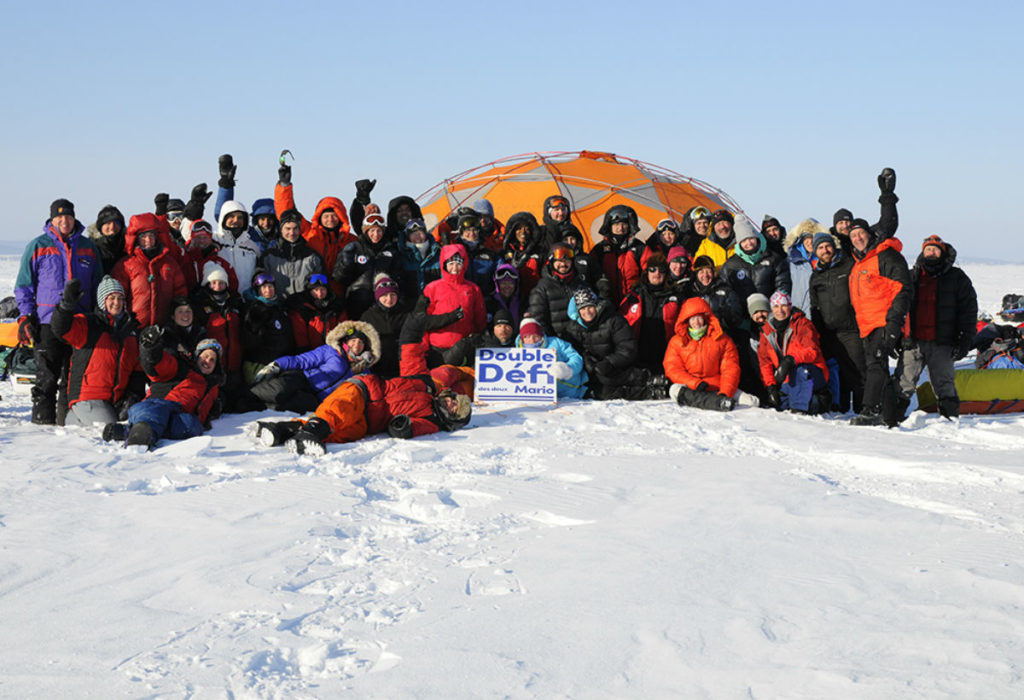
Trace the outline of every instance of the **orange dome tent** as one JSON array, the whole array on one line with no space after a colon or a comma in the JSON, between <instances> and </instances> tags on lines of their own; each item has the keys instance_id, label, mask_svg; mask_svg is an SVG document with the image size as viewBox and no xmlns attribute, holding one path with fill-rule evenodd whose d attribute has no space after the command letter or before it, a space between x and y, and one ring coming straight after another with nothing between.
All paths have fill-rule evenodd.
<instances>
[{"instance_id":1,"label":"orange dome tent","mask_svg":"<svg viewBox=\"0 0 1024 700\"><path fill-rule=\"evenodd\" d=\"M645 162L609 153L591 151L569 152L560 151L520 154L482 165L445 180L418 197L428 228L432 228L459 206L471 207L476 200L486 198L493 206L496 218L504 222L515 212L528 210L543 222L542 204L547 197L560 194L571 202L573 221L587 239L585 246L588 250L600 236L598 232L608 209L617 204L629 205L638 213L640 228L639 237L645 239L661 219L670 218L679 222L690 207L701 205L713 210L725 208L736 214L746 216L728 194L706 183Z\"/></svg>"}]
</instances>

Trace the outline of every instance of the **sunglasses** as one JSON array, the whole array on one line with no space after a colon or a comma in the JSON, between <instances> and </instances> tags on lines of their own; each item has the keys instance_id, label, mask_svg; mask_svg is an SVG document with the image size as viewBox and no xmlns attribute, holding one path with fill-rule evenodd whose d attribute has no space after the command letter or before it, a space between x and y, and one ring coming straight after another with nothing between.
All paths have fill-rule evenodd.
<instances>
[{"instance_id":1,"label":"sunglasses","mask_svg":"<svg viewBox=\"0 0 1024 700\"><path fill-rule=\"evenodd\" d=\"M666 272L665 268L657 266L648 266L645 270L649 273L654 273L656 272L661 274L665 274Z\"/></svg>"},{"instance_id":2,"label":"sunglasses","mask_svg":"<svg viewBox=\"0 0 1024 700\"><path fill-rule=\"evenodd\" d=\"M309 285L315 286L316 285L328 285L328 281L327 277L323 274L316 273L311 275L309 279ZM270 282L273 282L272 278Z\"/></svg>"}]
</instances>

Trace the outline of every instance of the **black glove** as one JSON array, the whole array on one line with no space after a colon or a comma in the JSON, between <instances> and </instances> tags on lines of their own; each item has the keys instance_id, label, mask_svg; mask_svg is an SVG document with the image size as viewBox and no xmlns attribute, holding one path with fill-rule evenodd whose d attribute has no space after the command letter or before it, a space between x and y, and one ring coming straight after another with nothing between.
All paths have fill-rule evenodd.
<instances>
[{"instance_id":1,"label":"black glove","mask_svg":"<svg viewBox=\"0 0 1024 700\"><path fill-rule=\"evenodd\" d=\"M614 373L615 369L614 364L606 358L601 360L595 364L594 369L595 374L606 376Z\"/></svg>"},{"instance_id":2,"label":"black glove","mask_svg":"<svg viewBox=\"0 0 1024 700\"><path fill-rule=\"evenodd\" d=\"M957 346L953 351L953 357L954 361L958 361L964 358L972 348L973 344L973 338L966 335L962 335Z\"/></svg>"},{"instance_id":3,"label":"black glove","mask_svg":"<svg viewBox=\"0 0 1024 700\"><path fill-rule=\"evenodd\" d=\"M83 296L82 284L80 279L72 278L65 285L60 302L60 306L63 310L70 311L74 310Z\"/></svg>"},{"instance_id":4,"label":"black glove","mask_svg":"<svg viewBox=\"0 0 1024 700\"><path fill-rule=\"evenodd\" d=\"M782 359L774 374L774 377L776 384L780 384L784 383L795 365L795 361L792 356L786 355Z\"/></svg>"},{"instance_id":5,"label":"black glove","mask_svg":"<svg viewBox=\"0 0 1024 700\"><path fill-rule=\"evenodd\" d=\"M169 194L165 193L158 193L154 199L155 209L154 214L158 216L166 215L168 210Z\"/></svg>"},{"instance_id":6,"label":"black glove","mask_svg":"<svg viewBox=\"0 0 1024 700\"><path fill-rule=\"evenodd\" d=\"M290 165L281 164L278 170L279 178L279 184L283 186L290 186L292 183L292 169Z\"/></svg>"},{"instance_id":7,"label":"black glove","mask_svg":"<svg viewBox=\"0 0 1024 700\"><path fill-rule=\"evenodd\" d=\"M153 325L146 328L139 334L138 339L139 345L144 348L154 348L162 343L162 329L158 326Z\"/></svg>"},{"instance_id":8,"label":"black glove","mask_svg":"<svg viewBox=\"0 0 1024 700\"><path fill-rule=\"evenodd\" d=\"M895 188L896 180L896 174L892 168L887 167L882 170L877 179L879 188L882 193L893 193Z\"/></svg>"},{"instance_id":9,"label":"black glove","mask_svg":"<svg viewBox=\"0 0 1024 700\"><path fill-rule=\"evenodd\" d=\"M235 175L237 167L233 162L233 157L229 154L225 154L220 156L218 160L219 172L219 176L218 187L226 189L234 188L235 183Z\"/></svg>"},{"instance_id":10,"label":"black glove","mask_svg":"<svg viewBox=\"0 0 1024 700\"><path fill-rule=\"evenodd\" d=\"M201 183L192 188L190 199L185 207L184 216L192 221L202 219L206 201L212 196L212 192L208 192L206 183Z\"/></svg>"},{"instance_id":11,"label":"black glove","mask_svg":"<svg viewBox=\"0 0 1024 700\"><path fill-rule=\"evenodd\" d=\"M128 393L117 403L115 407L118 413L118 421L128 421L128 412L132 405L140 401L141 397L133 393Z\"/></svg>"},{"instance_id":12,"label":"black glove","mask_svg":"<svg viewBox=\"0 0 1024 700\"><path fill-rule=\"evenodd\" d=\"M34 315L20 317L19 321L18 336L18 342L24 345L34 344L38 337L39 331L38 321Z\"/></svg>"},{"instance_id":13,"label":"black glove","mask_svg":"<svg viewBox=\"0 0 1024 700\"><path fill-rule=\"evenodd\" d=\"M708 392L712 391L710 385L705 381L701 381L694 390L702 392Z\"/></svg>"},{"instance_id":14,"label":"black glove","mask_svg":"<svg viewBox=\"0 0 1024 700\"><path fill-rule=\"evenodd\" d=\"M218 395L212 403L207 418L207 423L205 427L209 430L209 422L220 417L223 413L223 398Z\"/></svg>"},{"instance_id":15,"label":"black glove","mask_svg":"<svg viewBox=\"0 0 1024 700\"><path fill-rule=\"evenodd\" d=\"M442 328L447 326L460 320L464 317L464 312L461 306L452 311L442 314L434 315L443 318L443 324L437 328Z\"/></svg>"},{"instance_id":16,"label":"black glove","mask_svg":"<svg viewBox=\"0 0 1024 700\"><path fill-rule=\"evenodd\" d=\"M767 388L767 405L778 410L781 408L781 396L779 387L776 385Z\"/></svg>"},{"instance_id":17,"label":"black glove","mask_svg":"<svg viewBox=\"0 0 1024 700\"><path fill-rule=\"evenodd\" d=\"M376 183L376 179L371 180L367 179L362 179L355 182L356 192L356 199L365 206L371 202L370 194L372 191Z\"/></svg>"},{"instance_id":18,"label":"black glove","mask_svg":"<svg viewBox=\"0 0 1024 700\"><path fill-rule=\"evenodd\" d=\"M388 422L387 431L391 437L402 439L409 439L413 437L413 430L410 417L404 414L395 416Z\"/></svg>"}]
</instances>

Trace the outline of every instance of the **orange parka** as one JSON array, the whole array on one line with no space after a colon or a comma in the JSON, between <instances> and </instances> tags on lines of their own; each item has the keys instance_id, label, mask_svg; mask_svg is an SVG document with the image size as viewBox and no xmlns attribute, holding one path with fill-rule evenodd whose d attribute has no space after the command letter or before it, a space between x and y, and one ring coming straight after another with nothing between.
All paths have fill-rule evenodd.
<instances>
[{"instance_id":1,"label":"orange parka","mask_svg":"<svg viewBox=\"0 0 1024 700\"><path fill-rule=\"evenodd\" d=\"M735 345L724 332L706 301L699 297L692 297L683 304L675 326L675 335L669 341L663 364L666 376L675 384L682 384L691 389L696 389L701 382L705 382L713 389L726 396L733 396L738 389L740 376L739 358ZM690 318L703 313L708 319L708 332L698 340L691 338L688 332Z\"/></svg>"},{"instance_id":2,"label":"orange parka","mask_svg":"<svg viewBox=\"0 0 1024 700\"><path fill-rule=\"evenodd\" d=\"M878 328L887 327L896 334L904 324L909 310L913 288L908 267L901 253L902 245L897 238L887 238L868 250L860 260L854 253L855 262L849 275L850 298L855 312L860 336L865 338Z\"/></svg>"}]
</instances>

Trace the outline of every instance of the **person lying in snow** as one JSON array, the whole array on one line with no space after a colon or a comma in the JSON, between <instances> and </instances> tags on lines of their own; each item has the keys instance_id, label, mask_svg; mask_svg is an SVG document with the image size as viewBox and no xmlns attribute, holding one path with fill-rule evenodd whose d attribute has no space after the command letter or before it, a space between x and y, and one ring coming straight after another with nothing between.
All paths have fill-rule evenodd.
<instances>
[{"instance_id":1,"label":"person lying in snow","mask_svg":"<svg viewBox=\"0 0 1024 700\"><path fill-rule=\"evenodd\" d=\"M255 374L256 383L250 388L254 400L252 405L262 404L263 408L304 413L312 411L346 379L369 370L380 359L380 339L373 327L361 321L344 321L328 333L326 344L302 354L277 358Z\"/></svg>"},{"instance_id":2,"label":"person lying in snow","mask_svg":"<svg viewBox=\"0 0 1024 700\"><path fill-rule=\"evenodd\" d=\"M256 439L266 446L284 445L295 454L324 455L326 442L341 443L356 441L368 435L386 432L393 437L405 439L441 431L453 431L468 424L471 416L472 369L444 365L428 371L426 358L428 346L423 336L427 320L425 313L415 313L407 322L402 334L400 376L389 379L370 374L353 377L342 383L321 402L311 420L261 421L257 423Z\"/></svg>"}]
</instances>

